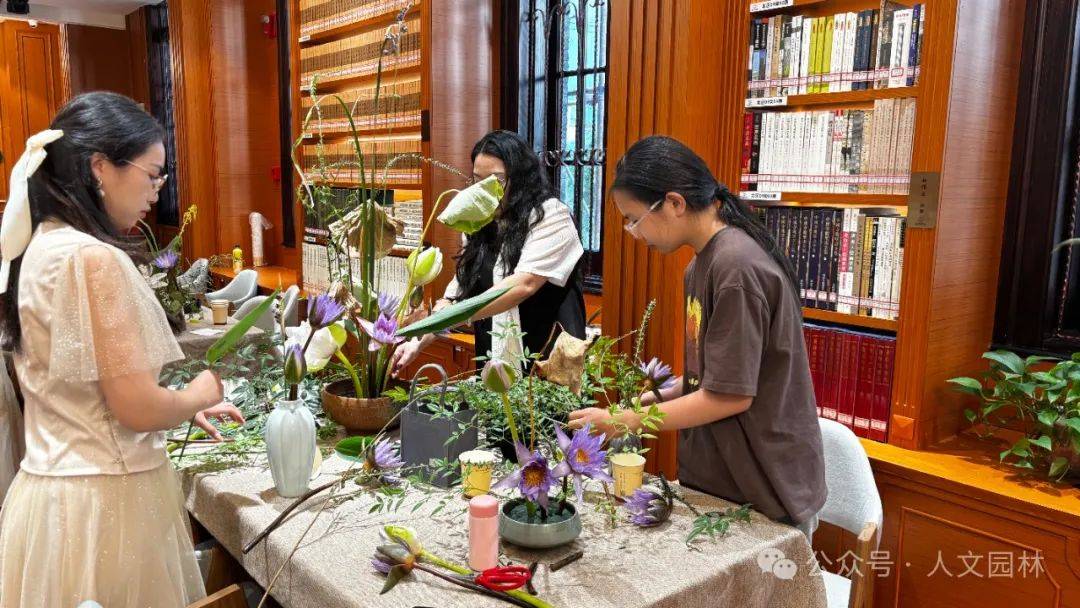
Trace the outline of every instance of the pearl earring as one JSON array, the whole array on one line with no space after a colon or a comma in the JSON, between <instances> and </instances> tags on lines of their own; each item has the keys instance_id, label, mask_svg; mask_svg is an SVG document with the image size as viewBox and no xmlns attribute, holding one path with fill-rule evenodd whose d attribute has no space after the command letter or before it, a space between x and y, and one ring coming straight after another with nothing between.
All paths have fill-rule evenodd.
<instances>
[{"instance_id":1,"label":"pearl earring","mask_svg":"<svg viewBox=\"0 0 1080 608\"><path fill-rule=\"evenodd\" d=\"M97 190L100 198L104 200L105 194L103 187L103 183L100 177L97 181Z\"/></svg>"}]
</instances>

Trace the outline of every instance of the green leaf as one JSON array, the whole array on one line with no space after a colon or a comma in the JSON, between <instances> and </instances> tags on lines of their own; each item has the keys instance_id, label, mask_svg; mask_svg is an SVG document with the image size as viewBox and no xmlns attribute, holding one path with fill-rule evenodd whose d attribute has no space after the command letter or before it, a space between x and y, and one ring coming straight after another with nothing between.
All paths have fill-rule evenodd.
<instances>
[{"instance_id":1,"label":"green leaf","mask_svg":"<svg viewBox=\"0 0 1080 608\"><path fill-rule=\"evenodd\" d=\"M384 594L391 590L403 577L409 573L409 569L405 566L400 564L391 568L380 594Z\"/></svg>"},{"instance_id":2,"label":"green leaf","mask_svg":"<svg viewBox=\"0 0 1080 608\"><path fill-rule=\"evenodd\" d=\"M1047 435L1043 435L1037 439L1028 442L1032 445L1037 446L1045 450L1050 451L1053 447L1051 438Z\"/></svg>"},{"instance_id":3,"label":"green leaf","mask_svg":"<svg viewBox=\"0 0 1080 608\"><path fill-rule=\"evenodd\" d=\"M1030 356L1025 359L1025 364L1029 367L1036 363L1044 361L1058 361L1060 360L1054 357L1040 356Z\"/></svg>"},{"instance_id":4,"label":"green leaf","mask_svg":"<svg viewBox=\"0 0 1080 608\"><path fill-rule=\"evenodd\" d=\"M1064 457L1058 457L1053 460L1049 470L1049 476L1052 478L1062 478L1068 470L1068 459Z\"/></svg>"},{"instance_id":5,"label":"green leaf","mask_svg":"<svg viewBox=\"0 0 1080 608\"><path fill-rule=\"evenodd\" d=\"M1025 373L1026 369L1024 362L1017 354L1008 351L1001 350L984 353L983 357L996 362L1001 365L1004 369L1017 374L1021 374Z\"/></svg>"},{"instance_id":6,"label":"green leaf","mask_svg":"<svg viewBox=\"0 0 1080 608\"><path fill-rule=\"evenodd\" d=\"M1038 419L1040 423L1052 428L1058 417L1058 412L1052 408L1042 409L1038 414Z\"/></svg>"},{"instance_id":7,"label":"green leaf","mask_svg":"<svg viewBox=\"0 0 1080 608\"><path fill-rule=\"evenodd\" d=\"M950 379L946 381L955 385L956 390L982 397L982 384L976 379L968 377L960 377Z\"/></svg>"},{"instance_id":8,"label":"green leaf","mask_svg":"<svg viewBox=\"0 0 1080 608\"><path fill-rule=\"evenodd\" d=\"M374 440L374 436L353 436L342 440L335 445L335 450L343 459L355 461L361 459L366 450Z\"/></svg>"},{"instance_id":9,"label":"green leaf","mask_svg":"<svg viewBox=\"0 0 1080 608\"><path fill-rule=\"evenodd\" d=\"M1048 384L1052 386L1063 382L1060 378L1049 372L1041 371L1030 374L1032 378L1040 382Z\"/></svg>"},{"instance_id":10,"label":"green leaf","mask_svg":"<svg viewBox=\"0 0 1080 608\"><path fill-rule=\"evenodd\" d=\"M508 288L489 290L475 297L456 303L437 312L398 331L398 336L409 338L421 336L450 328L466 321L477 312L507 292Z\"/></svg>"},{"instance_id":11,"label":"green leaf","mask_svg":"<svg viewBox=\"0 0 1080 608\"><path fill-rule=\"evenodd\" d=\"M1071 428L1076 433L1080 434L1080 418L1067 418L1064 422L1067 426Z\"/></svg>"},{"instance_id":12,"label":"green leaf","mask_svg":"<svg viewBox=\"0 0 1080 608\"><path fill-rule=\"evenodd\" d=\"M966 419L967 419L969 423L974 423L977 417L977 413L970 409L964 409L964 415Z\"/></svg>"},{"instance_id":13,"label":"green leaf","mask_svg":"<svg viewBox=\"0 0 1080 608\"><path fill-rule=\"evenodd\" d=\"M233 351L247 332L256 322L275 302L279 291L275 290L272 294L241 319L210 347L207 353L206 358L208 365L212 366Z\"/></svg>"},{"instance_id":14,"label":"green leaf","mask_svg":"<svg viewBox=\"0 0 1080 608\"><path fill-rule=\"evenodd\" d=\"M1033 465L1030 461L1025 459L1022 459L1013 464L1016 468L1033 469Z\"/></svg>"}]
</instances>

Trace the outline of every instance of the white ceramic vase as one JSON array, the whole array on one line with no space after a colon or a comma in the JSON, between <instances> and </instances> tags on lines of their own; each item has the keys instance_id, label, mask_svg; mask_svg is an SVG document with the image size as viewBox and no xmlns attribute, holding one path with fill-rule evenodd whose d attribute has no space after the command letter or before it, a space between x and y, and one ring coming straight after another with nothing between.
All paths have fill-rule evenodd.
<instances>
[{"instance_id":1,"label":"white ceramic vase","mask_svg":"<svg viewBox=\"0 0 1080 608\"><path fill-rule=\"evenodd\" d=\"M317 453L316 438L316 427L313 415L301 400L283 400L278 403L268 417L264 431L264 436L269 463L276 490L281 497L297 497L307 492Z\"/></svg>"}]
</instances>

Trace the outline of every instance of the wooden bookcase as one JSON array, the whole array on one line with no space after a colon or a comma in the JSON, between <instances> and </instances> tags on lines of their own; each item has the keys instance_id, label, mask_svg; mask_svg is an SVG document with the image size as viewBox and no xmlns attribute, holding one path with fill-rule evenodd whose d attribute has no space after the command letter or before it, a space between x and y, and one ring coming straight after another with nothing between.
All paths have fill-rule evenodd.
<instances>
[{"instance_id":1,"label":"wooden bookcase","mask_svg":"<svg viewBox=\"0 0 1080 608\"><path fill-rule=\"evenodd\" d=\"M386 0L374 3L340 2L356 8L365 7L370 10L354 17L345 14L324 28L311 31L303 25L306 15L300 11L300 0L293 0L289 36L292 60L292 119L294 139L299 136L304 117L304 99L310 95L302 81L301 49L317 49L367 32L377 36L393 24L401 9L407 9L406 22L418 19L420 40L419 59L383 68L383 85L396 82L420 81L420 106L418 119L402 126L374 126L360 130L361 137L382 143L392 138L412 139L419 142L419 152L425 157L455 167L468 177L471 165L469 154L474 143L492 128L494 121L494 99L495 51L490 37L494 26L493 6L490 2L443 2L435 0ZM385 187L395 190L395 200L422 200L425 217L430 214L437 195L446 189L464 187L467 179L423 162L418 180L390 180ZM373 69L318 83L317 95L375 87L375 73ZM457 234L435 222L426 240L442 248L446 260L452 260L461 245ZM429 297L440 296L453 273L453 264L445 263L442 275L426 289ZM303 241L303 210L297 202L295 209L297 244ZM326 143L350 141L346 133L339 130L324 136ZM350 188L359 186L358 179L343 179L329 185ZM391 255L404 255L400 250Z\"/></svg>"},{"instance_id":2,"label":"wooden bookcase","mask_svg":"<svg viewBox=\"0 0 1080 608\"><path fill-rule=\"evenodd\" d=\"M908 216L898 320L875 319L805 308L805 318L853 328L894 332L897 338L888 443L904 448L925 449L957 434L962 429L962 399L947 387L946 379L982 370L980 356L990 344L1007 184L1009 147L990 143L1009 141L1014 117L1019 47L1003 42L1018 39L1024 15L1016 2L979 2L979 11L954 0L921 1L926 13L920 56L920 72L915 86L788 96L787 105L768 112L871 108L877 99L915 98L917 109L911 161L911 173L934 173L940 178L936 209L908 209L908 195L839 194L783 192L781 204L861 208L879 206L893 207ZM881 7L881 0L806 0L765 12L751 13L748 1L738 19L745 30L754 17L788 14L818 17ZM741 139L737 120L723 120L720 131L722 153L718 161L720 174L729 180L740 174ZM744 48L725 69L746 71L749 50ZM916 0L903 0L897 4L913 6ZM1005 39L988 34L1007 32Z\"/></svg>"}]
</instances>

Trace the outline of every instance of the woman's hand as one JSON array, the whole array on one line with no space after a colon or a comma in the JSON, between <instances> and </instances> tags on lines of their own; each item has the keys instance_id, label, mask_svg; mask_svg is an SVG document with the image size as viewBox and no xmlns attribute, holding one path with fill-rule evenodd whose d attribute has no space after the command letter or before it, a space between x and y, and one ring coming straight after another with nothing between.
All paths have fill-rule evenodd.
<instances>
[{"instance_id":1,"label":"woman's hand","mask_svg":"<svg viewBox=\"0 0 1080 608\"><path fill-rule=\"evenodd\" d=\"M413 338L399 345L394 351L390 361L391 372L393 377L398 378L402 371L417 358L422 347L419 339Z\"/></svg>"},{"instance_id":2,"label":"woman's hand","mask_svg":"<svg viewBox=\"0 0 1080 608\"><path fill-rule=\"evenodd\" d=\"M185 390L196 399L200 405L200 409L221 403L224 399L224 390L223 385L218 375L210 370L205 370L199 374L190 382Z\"/></svg>"},{"instance_id":3,"label":"woman's hand","mask_svg":"<svg viewBox=\"0 0 1080 608\"><path fill-rule=\"evenodd\" d=\"M239 424L244 424L245 420L241 412L232 404L228 402L222 402L196 414L194 418L195 425L204 430L210 437L216 441L222 441L222 436L211 420L215 418L223 423L228 422L235 422Z\"/></svg>"},{"instance_id":4,"label":"woman's hand","mask_svg":"<svg viewBox=\"0 0 1080 608\"><path fill-rule=\"evenodd\" d=\"M569 414L568 428L579 429L589 424L594 432L606 434L608 438L614 438L623 435L627 430L636 431L639 424L633 411L619 410L614 418L607 408L591 407L574 411ZM622 423L617 426L616 422Z\"/></svg>"}]
</instances>

